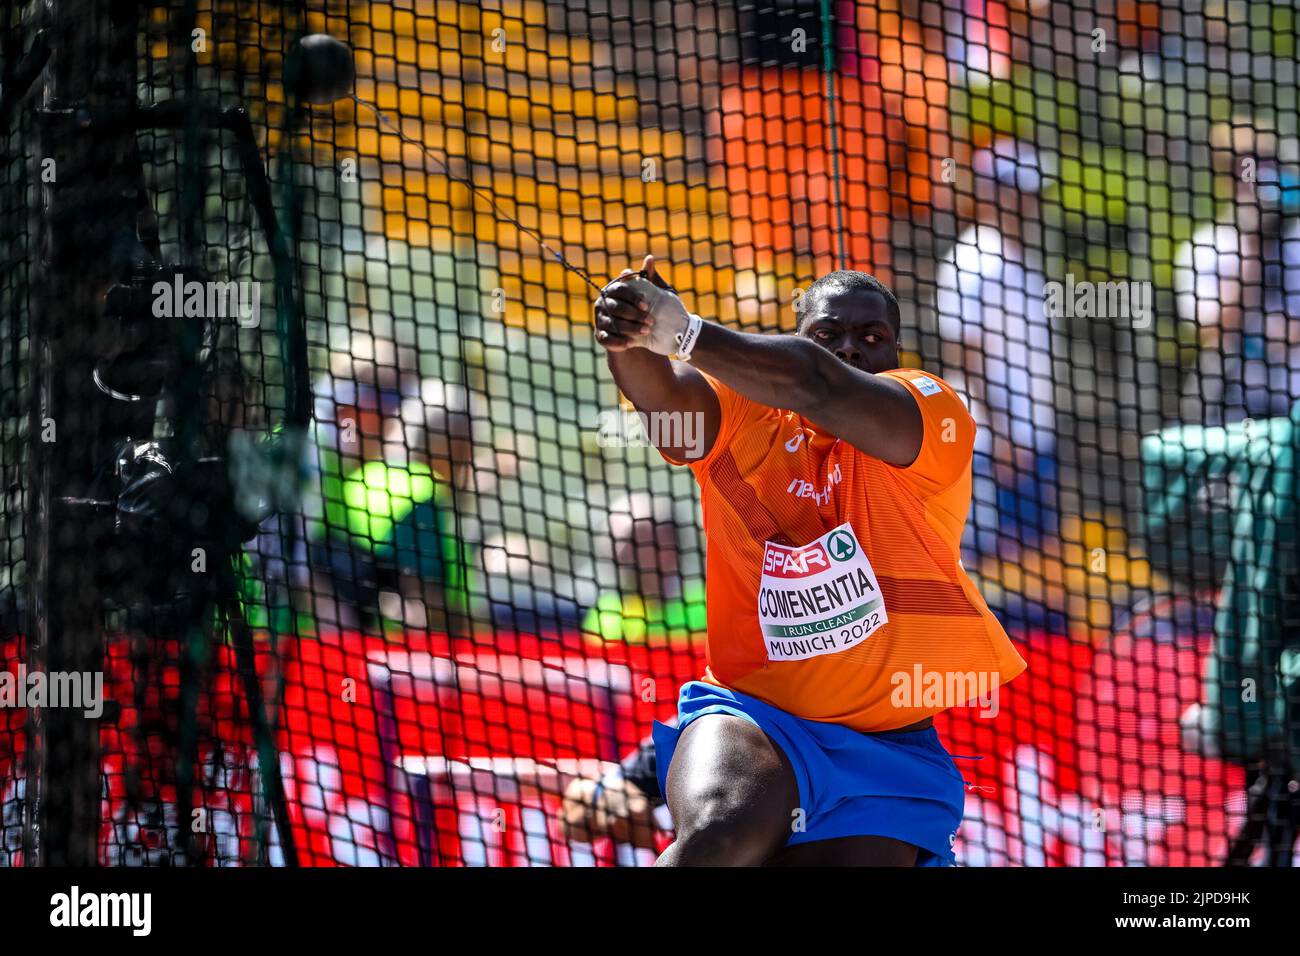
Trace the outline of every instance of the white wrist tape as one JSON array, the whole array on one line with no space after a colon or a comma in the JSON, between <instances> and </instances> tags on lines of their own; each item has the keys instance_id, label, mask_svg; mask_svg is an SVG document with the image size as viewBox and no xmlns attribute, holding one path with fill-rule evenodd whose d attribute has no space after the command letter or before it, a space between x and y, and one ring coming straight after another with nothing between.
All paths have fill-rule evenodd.
<instances>
[{"instance_id":1,"label":"white wrist tape","mask_svg":"<svg viewBox=\"0 0 1300 956\"><path fill-rule=\"evenodd\" d=\"M689 314L688 324L686 329L681 333L677 335L678 345L676 356L681 361L689 362L692 351L699 338L703 325L703 321L701 317L695 314Z\"/></svg>"}]
</instances>

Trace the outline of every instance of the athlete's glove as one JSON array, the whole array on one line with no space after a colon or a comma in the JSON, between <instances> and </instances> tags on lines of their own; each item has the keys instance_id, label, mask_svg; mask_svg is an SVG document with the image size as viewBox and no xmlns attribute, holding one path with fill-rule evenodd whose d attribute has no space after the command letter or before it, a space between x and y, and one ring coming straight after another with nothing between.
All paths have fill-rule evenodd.
<instances>
[{"instance_id":1,"label":"athlete's glove","mask_svg":"<svg viewBox=\"0 0 1300 956\"><path fill-rule=\"evenodd\" d=\"M633 339L635 345L649 349L657 354L669 356L676 354L679 350L683 336L691 324L691 317L680 298L670 290L659 287L643 274L638 274L622 281L647 305L646 320L650 327L650 334Z\"/></svg>"},{"instance_id":2,"label":"athlete's glove","mask_svg":"<svg viewBox=\"0 0 1300 956\"><path fill-rule=\"evenodd\" d=\"M646 256L643 269L638 273L628 269L603 289L597 302L595 315L598 341L613 351L634 347L645 348L658 354L689 361L704 323L698 316L688 313L681 300L655 269L653 256Z\"/></svg>"}]
</instances>

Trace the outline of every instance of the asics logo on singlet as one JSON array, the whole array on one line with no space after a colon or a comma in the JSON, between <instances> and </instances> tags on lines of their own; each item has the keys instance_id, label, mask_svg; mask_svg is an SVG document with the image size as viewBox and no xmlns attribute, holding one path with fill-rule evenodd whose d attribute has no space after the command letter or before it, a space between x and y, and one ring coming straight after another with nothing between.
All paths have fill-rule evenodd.
<instances>
[{"instance_id":1,"label":"asics logo on singlet","mask_svg":"<svg viewBox=\"0 0 1300 956\"><path fill-rule=\"evenodd\" d=\"M801 430L785 443L785 447L788 452L793 453L797 451L801 446L805 436L803 431Z\"/></svg>"}]
</instances>

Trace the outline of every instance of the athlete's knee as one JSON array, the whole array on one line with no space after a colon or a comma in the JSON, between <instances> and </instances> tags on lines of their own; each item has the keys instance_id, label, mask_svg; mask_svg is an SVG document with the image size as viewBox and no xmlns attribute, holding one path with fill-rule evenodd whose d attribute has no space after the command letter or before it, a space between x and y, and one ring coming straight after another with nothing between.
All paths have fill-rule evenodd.
<instances>
[{"instance_id":1,"label":"athlete's knee","mask_svg":"<svg viewBox=\"0 0 1300 956\"><path fill-rule=\"evenodd\" d=\"M678 829L673 843L659 860L659 865L671 866L759 866L774 853L772 834L742 818L735 816L706 816Z\"/></svg>"},{"instance_id":2,"label":"athlete's knee","mask_svg":"<svg viewBox=\"0 0 1300 956\"><path fill-rule=\"evenodd\" d=\"M739 788L716 781L701 786L689 787L677 795L674 817L675 829L675 850L670 858L680 865L759 865L781 846L788 835L782 826L782 820L771 807L752 799L752 795Z\"/></svg>"}]
</instances>

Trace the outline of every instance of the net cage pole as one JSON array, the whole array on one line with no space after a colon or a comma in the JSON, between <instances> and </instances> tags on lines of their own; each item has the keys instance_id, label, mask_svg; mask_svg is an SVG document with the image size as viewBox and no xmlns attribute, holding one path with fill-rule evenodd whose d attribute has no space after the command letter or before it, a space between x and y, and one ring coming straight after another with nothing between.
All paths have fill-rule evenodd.
<instances>
[{"instance_id":1,"label":"net cage pole","mask_svg":"<svg viewBox=\"0 0 1300 956\"><path fill-rule=\"evenodd\" d=\"M52 53L39 84L31 163L38 194L31 231L36 238L30 338L31 387L28 534L29 572L28 663L35 672L93 674L104 670L102 576L108 543L104 516L90 492L111 430L105 398L94 385L95 358L111 333L104 319L103 297L136 237L138 182L134 179L135 131L125 119L136 102L137 4L121 0L86 3L51 1L40 13ZM100 821L100 723L73 707L30 709L26 859L31 864L87 866L96 864Z\"/></svg>"}]
</instances>

